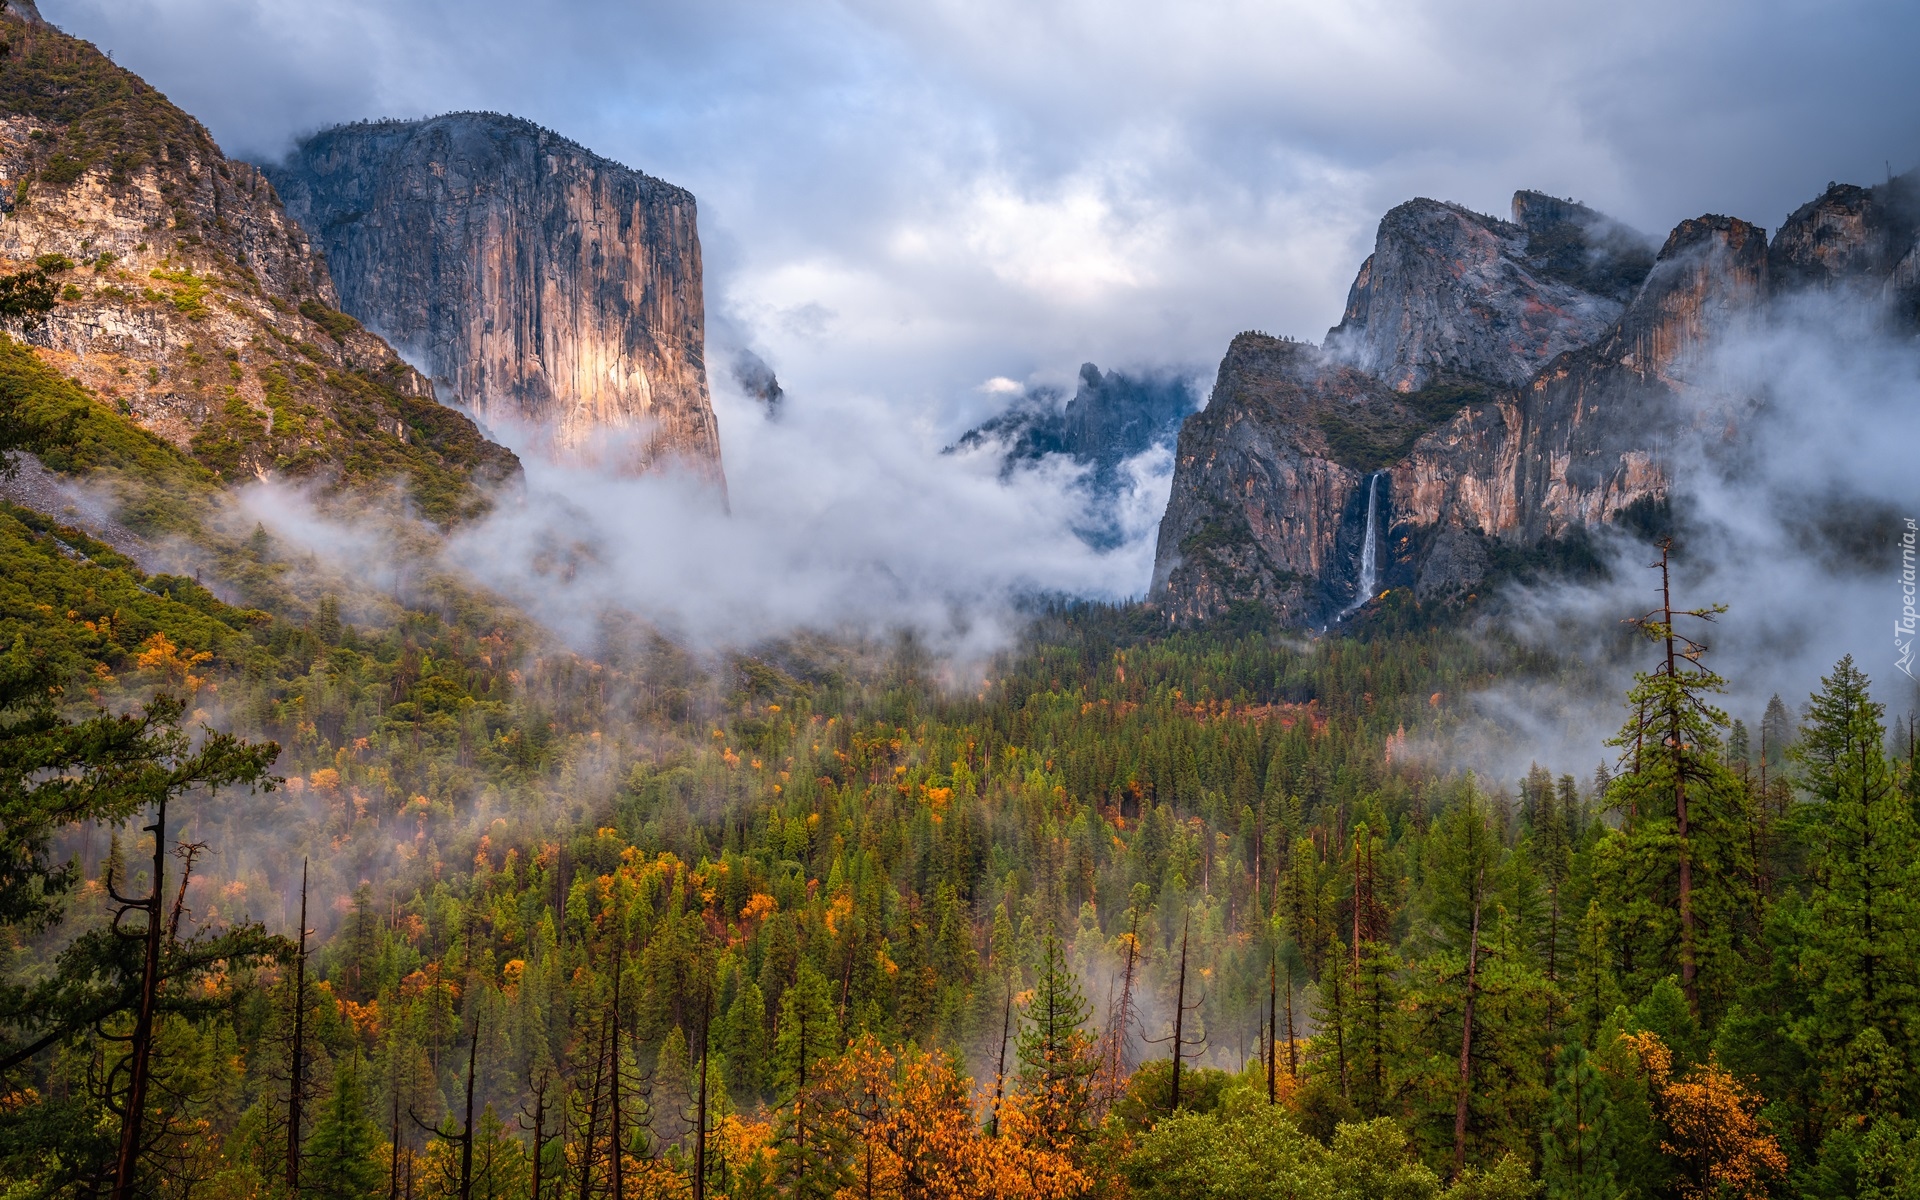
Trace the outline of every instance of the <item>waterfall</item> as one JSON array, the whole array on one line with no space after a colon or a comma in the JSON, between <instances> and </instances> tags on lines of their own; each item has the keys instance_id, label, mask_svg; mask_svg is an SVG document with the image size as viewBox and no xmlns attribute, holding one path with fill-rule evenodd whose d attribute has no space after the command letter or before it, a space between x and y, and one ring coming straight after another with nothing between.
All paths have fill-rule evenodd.
<instances>
[{"instance_id":1,"label":"waterfall","mask_svg":"<svg viewBox=\"0 0 1920 1200\"><path fill-rule=\"evenodd\" d=\"M1378 485L1381 473L1377 472L1368 475L1368 497L1365 532L1360 555L1355 597L1340 613L1341 619L1361 608L1373 597L1377 584L1377 513Z\"/></svg>"}]
</instances>

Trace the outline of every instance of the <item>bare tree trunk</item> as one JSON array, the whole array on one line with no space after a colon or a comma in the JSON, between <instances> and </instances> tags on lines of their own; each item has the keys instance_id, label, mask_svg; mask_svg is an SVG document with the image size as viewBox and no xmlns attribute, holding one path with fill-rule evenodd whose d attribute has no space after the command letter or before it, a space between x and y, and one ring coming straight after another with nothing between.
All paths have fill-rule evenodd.
<instances>
[{"instance_id":1,"label":"bare tree trunk","mask_svg":"<svg viewBox=\"0 0 1920 1200\"><path fill-rule=\"evenodd\" d=\"M294 1020L289 1082L286 1176L289 1195L297 1199L299 1192L300 1138L305 1069L304 1048L304 971L306 958L308 881L308 862L303 859L300 923L294 994Z\"/></svg>"},{"instance_id":2,"label":"bare tree trunk","mask_svg":"<svg viewBox=\"0 0 1920 1200\"><path fill-rule=\"evenodd\" d=\"M399 1200L399 1189L401 1146L400 1141L400 1093L396 1066L389 1064L394 1073L391 1083L392 1091L390 1176L389 1187L389 1200ZM534 1200L538 1200L537 1191Z\"/></svg>"},{"instance_id":3,"label":"bare tree trunk","mask_svg":"<svg viewBox=\"0 0 1920 1200\"><path fill-rule=\"evenodd\" d=\"M117 932L118 918L135 909L145 910L147 917L139 1004L129 1052L129 1081L112 1192L113 1200L131 1200L135 1193L135 1176L140 1149L142 1124L150 1073L150 1063L159 976L166 838L166 797L163 793L158 800L154 825L146 827L154 833L153 877L151 894L146 900L132 901L119 896L109 878L109 892L122 906L114 921Z\"/></svg>"},{"instance_id":4,"label":"bare tree trunk","mask_svg":"<svg viewBox=\"0 0 1920 1200\"><path fill-rule=\"evenodd\" d=\"M1689 818L1684 747L1682 737L1680 707L1676 704L1669 715L1668 751L1673 765L1679 861L1678 904L1681 927L1681 978L1690 1008L1698 1014L1698 997L1695 920L1692 903L1692 877L1689 839ZM1669 559L1671 541L1662 542L1662 618L1665 623L1664 633L1665 669L1670 683L1677 683L1677 655L1673 625L1674 615L1671 605Z\"/></svg>"},{"instance_id":5,"label":"bare tree trunk","mask_svg":"<svg viewBox=\"0 0 1920 1200\"><path fill-rule=\"evenodd\" d=\"M1297 1049L1293 1016L1291 982L1290 974L1286 992L1286 1009L1289 1051L1289 1074L1297 1080L1298 1074Z\"/></svg>"},{"instance_id":6,"label":"bare tree trunk","mask_svg":"<svg viewBox=\"0 0 1920 1200\"><path fill-rule=\"evenodd\" d=\"M1006 983L1003 1013L1003 1030L999 1045L992 1115L990 1119L990 1136L999 1137L999 1115L1004 1093L1005 1063L1006 1048L1010 1032L1011 1001L1013 992L1010 978Z\"/></svg>"},{"instance_id":7,"label":"bare tree trunk","mask_svg":"<svg viewBox=\"0 0 1920 1200\"><path fill-rule=\"evenodd\" d=\"M696 1122L696 1137L693 1191L693 1200L706 1200L707 1100L710 1030L712 1011L712 993L709 989L701 1037L701 1045Z\"/></svg>"},{"instance_id":8,"label":"bare tree trunk","mask_svg":"<svg viewBox=\"0 0 1920 1200\"><path fill-rule=\"evenodd\" d=\"M1184 1046L1183 1039L1183 1024L1185 1009L1184 996L1187 968L1188 937L1187 932L1183 927L1181 958L1178 976L1176 1005L1173 1035L1173 1052L1170 1103L1170 1112L1177 1112L1180 1105L1181 1070Z\"/></svg>"},{"instance_id":9,"label":"bare tree trunk","mask_svg":"<svg viewBox=\"0 0 1920 1200\"><path fill-rule=\"evenodd\" d=\"M610 1151L611 1155L610 1172L613 1200L624 1200L623 1191L624 1126L622 1120L620 1090L621 1077L620 1050L620 991L624 943L623 937L616 945L610 1021L611 1032L609 1053L610 1081Z\"/></svg>"},{"instance_id":10,"label":"bare tree trunk","mask_svg":"<svg viewBox=\"0 0 1920 1200\"><path fill-rule=\"evenodd\" d=\"M1270 962L1270 995L1267 1028L1268 1033L1266 1063L1268 1101L1270 1106L1277 1102L1276 1074L1277 1054L1277 954L1276 949Z\"/></svg>"}]
</instances>

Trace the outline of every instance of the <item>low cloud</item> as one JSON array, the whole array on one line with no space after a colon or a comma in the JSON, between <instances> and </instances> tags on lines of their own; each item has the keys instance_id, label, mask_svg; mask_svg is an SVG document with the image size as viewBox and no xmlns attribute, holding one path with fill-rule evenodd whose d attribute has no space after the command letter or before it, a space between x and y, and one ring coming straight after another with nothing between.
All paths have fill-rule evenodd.
<instances>
[{"instance_id":1,"label":"low cloud","mask_svg":"<svg viewBox=\"0 0 1920 1200\"><path fill-rule=\"evenodd\" d=\"M1708 644L1705 664L1729 682L1721 707L1755 728L1770 696L1777 694L1796 712L1841 656L1851 654L1895 722L1920 712L1920 688L1896 669L1895 622L1900 614L1901 537L1906 518L1920 518L1920 459L1914 434L1920 419L1920 342L1886 333L1881 306L1871 297L1818 293L1787 300L1763 319L1723 332L1685 367L1692 430L1673 453L1679 467L1674 506L1681 528L1673 565L1674 603L1684 609L1724 603L1729 611L1710 623L1683 618L1679 628ZM1549 682L1508 681L1469 698L1476 719L1455 739L1456 761L1509 780L1534 761L1586 777L1596 762L1616 757L1602 742L1622 725L1631 671L1655 666L1655 646L1628 642L1622 623L1658 605L1658 550L1609 530L1597 542L1611 576L1597 585L1548 584L1509 589L1490 629L1559 654L1580 677Z\"/></svg>"},{"instance_id":2,"label":"low cloud","mask_svg":"<svg viewBox=\"0 0 1920 1200\"><path fill-rule=\"evenodd\" d=\"M1001 478L996 455L944 455L933 422L905 420L887 403L801 396L775 421L766 420L751 399L722 391L717 403L726 437L730 516L701 483L671 476L627 477L529 458L525 502L504 504L487 521L452 538L447 559L512 598L577 645L590 645L606 612L632 613L701 648L739 646L806 628L871 635L911 629L948 656L972 661L1003 647L1020 622L1014 608L1022 598L1058 592L1117 600L1141 595L1151 571L1152 544L1170 475L1170 458L1146 456L1128 466L1133 480L1121 546L1103 553L1091 549L1073 532L1085 520L1086 496L1075 486L1080 470L1059 459Z\"/></svg>"}]
</instances>

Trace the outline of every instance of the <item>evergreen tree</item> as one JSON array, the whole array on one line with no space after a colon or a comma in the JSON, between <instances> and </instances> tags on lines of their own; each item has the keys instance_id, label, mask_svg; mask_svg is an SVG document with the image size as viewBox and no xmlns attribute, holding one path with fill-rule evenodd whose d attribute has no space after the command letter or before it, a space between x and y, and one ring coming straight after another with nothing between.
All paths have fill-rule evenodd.
<instances>
[{"instance_id":1,"label":"evergreen tree","mask_svg":"<svg viewBox=\"0 0 1920 1200\"><path fill-rule=\"evenodd\" d=\"M1752 858L1747 789L1720 757L1720 736L1729 719L1710 699L1725 690L1725 681L1702 663L1707 645L1678 630L1681 618L1711 621L1725 606L1681 610L1672 607L1666 547L1662 549L1662 606L1635 623L1663 655L1654 670L1639 672L1627 699L1630 716L1610 745L1621 748L1623 772L1611 782L1609 803L1624 814L1624 827L1603 855L1601 888L1619 937L1629 941L1625 982L1631 994L1643 994L1659 979L1676 974L1692 1008L1722 1011L1741 978L1740 933L1752 930Z\"/></svg>"},{"instance_id":2,"label":"evergreen tree","mask_svg":"<svg viewBox=\"0 0 1920 1200\"><path fill-rule=\"evenodd\" d=\"M765 1021L766 1007L762 992L756 984L748 982L738 990L717 1032L719 1039L717 1047L724 1059L724 1073L732 1090L743 1097L751 1098L763 1095L769 1083L770 1047Z\"/></svg>"},{"instance_id":3,"label":"evergreen tree","mask_svg":"<svg viewBox=\"0 0 1920 1200\"><path fill-rule=\"evenodd\" d=\"M380 1195L388 1182L377 1155L382 1142L380 1129L368 1112L362 1080L363 1063L357 1055L336 1070L331 1098L305 1147L302 1193L320 1200L369 1200Z\"/></svg>"},{"instance_id":4,"label":"evergreen tree","mask_svg":"<svg viewBox=\"0 0 1920 1200\"><path fill-rule=\"evenodd\" d=\"M1099 1065L1094 1049L1097 1038L1085 1027L1092 1009L1081 995L1057 936L1050 927L1044 938L1043 954L1034 994L1023 1015L1025 1024L1017 1043L1018 1079L1039 1128L1057 1145L1071 1144L1087 1136L1092 1079Z\"/></svg>"},{"instance_id":5,"label":"evergreen tree","mask_svg":"<svg viewBox=\"0 0 1920 1200\"><path fill-rule=\"evenodd\" d=\"M1603 1021L1624 1001L1613 968L1613 945L1606 914L1598 900L1591 900L1579 929L1571 1003L1579 1032L1584 1039L1592 1040Z\"/></svg>"},{"instance_id":6,"label":"evergreen tree","mask_svg":"<svg viewBox=\"0 0 1920 1200\"><path fill-rule=\"evenodd\" d=\"M840 1184L844 1129L824 1110L820 1089L823 1062L837 1055L842 1046L839 1025L826 980L807 962L801 964L797 980L783 997L774 1051L774 1086L781 1105L776 1120L776 1176L791 1196L804 1200L832 1196Z\"/></svg>"},{"instance_id":7,"label":"evergreen tree","mask_svg":"<svg viewBox=\"0 0 1920 1200\"><path fill-rule=\"evenodd\" d=\"M1398 1089L1398 1062L1403 1038L1400 1017L1399 959L1386 944L1369 941L1363 946L1359 967L1353 977L1349 1024L1351 1031L1351 1087L1353 1103L1367 1117L1386 1115Z\"/></svg>"},{"instance_id":8,"label":"evergreen tree","mask_svg":"<svg viewBox=\"0 0 1920 1200\"><path fill-rule=\"evenodd\" d=\"M1887 754L1883 707L1870 699L1868 681L1848 656L1840 661L1809 702L1807 721L1791 754L1802 787L1813 802L1804 811L1812 842L1809 893L1800 962L1812 993L1811 1011L1798 1033L1816 1061L1838 1064L1865 1031L1873 1031L1900 1067L1897 1091L1904 1099L1916 1099L1913 1069L1916 1033L1920 1033L1920 842L1911 805L1897 790L1893 763Z\"/></svg>"},{"instance_id":9,"label":"evergreen tree","mask_svg":"<svg viewBox=\"0 0 1920 1200\"><path fill-rule=\"evenodd\" d=\"M1546 1131L1542 1139L1543 1167L1547 1200L1617 1200L1620 1193L1611 1143L1611 1105L1604 1083L1583 1046L1575 1042L1562 1052Z\"/></svg>"}]
</instances>

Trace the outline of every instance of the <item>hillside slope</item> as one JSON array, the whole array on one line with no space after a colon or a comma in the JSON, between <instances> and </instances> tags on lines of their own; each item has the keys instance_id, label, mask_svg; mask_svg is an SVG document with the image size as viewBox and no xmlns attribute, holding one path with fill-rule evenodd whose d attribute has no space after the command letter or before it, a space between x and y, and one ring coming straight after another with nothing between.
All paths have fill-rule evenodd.
<instances>
[{"instance_id":1,"label":"hillside slope","mask_svg":"<svg viewBox=\"0 0 1920 1200\"><path fill-rule=\"evenodd\" d=\"M468 418L435 402L432 386L379 339L342 314L328 268L257 169L224 156L203 126L85 42L9 11L0 26L12 49L0 77L0 271L46 269L60 291L52 312L12 320L13 330L50 365L80 382L94 398L187 452L227 484L275 475L337 486L405 484L421 512L439 522L469 517L487 508L487 490L519 475L515 456L484 438Z\"/></svg>"}]
</instances>

